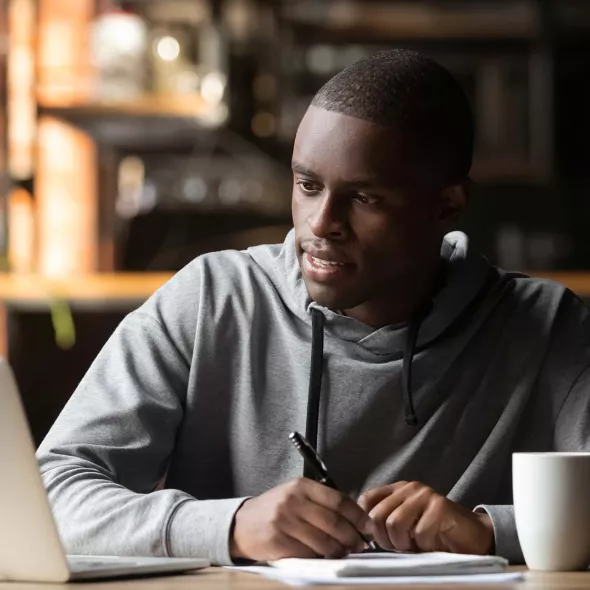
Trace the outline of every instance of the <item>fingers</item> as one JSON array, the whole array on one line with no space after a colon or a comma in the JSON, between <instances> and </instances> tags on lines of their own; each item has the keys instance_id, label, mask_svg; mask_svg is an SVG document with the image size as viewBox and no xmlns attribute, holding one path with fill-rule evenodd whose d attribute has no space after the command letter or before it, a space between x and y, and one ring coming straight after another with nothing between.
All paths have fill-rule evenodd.
<instances>
[{"instance_id":1,"label":"fingers","mask_svg":"<svg viewBox=\"0 0 590 590\"><path fill-rule=\"evenodd\" d=\"M397 482L399 483L384 486L366 491L358 498L358 504L364 511L368 513L383 500L392 494L395 489L408 482Z\"/></svg>"},{"instance_id":2,"label":"fingers","mask_svg":"<svg viewBox=\"0 0 590 590\"><path fill-rule=\"evenodd\" d=\"M415 539L414 529L427 507L430 497L427 489L424 490L415 495L409 497L400 505L386 518L385 523L386 532L394 548L400 551L416 551L421 550Z\"/></svg>"},{"instance_id":3,"label":"fingers","mask_svg":"<svg viewBox=\"0 0 590 590\"><path fill-rule=\"evenodd\" d=\"M310 503L304 515L305 520L318 530L338 543L340 549L335 551L340 555L346 554L352 552L361 552L364 546L364 542L360 536L358 530L345 518L340 514L314 503Z\"/></svg>"},{"instance_id":4,"label":"fingers","mask_svg":"<svg viewBox=\"0 0 590 590\"><path fill-rule=\"evenodd\" d=\"M371 507L369 514L375 525L375 539L383 548L405 551L445 551L461 553L485 554L491 552L494 542L493 526L489 517L476 514L441 495L437 494L434 490L419 482L400 482L366 492L359 500L359 504L365 508Z\"/></svg>"},{"instance_id":5,"label":"fingers","mask_svg":"<svg viewBox=\"0 0 590 590\"><path fill-rule=\"evenodd\" d=\"M442 506L445 500L440 496L432 499L424 511L414 530L414 538L416 543L420 550L425 552L436 551L451 551L446 546L439 534Z\"/></svg>"},{"instance_id":6,"label":"fingers","mask_svg":"<svg viewBox=\"0 0 590 590\"><path fill-rule=\"evenodd\" d=\"M361 552L365 544L358 531L372 532L373 524L366 513L350 498L339 492L316 482L305 479L297 479L287 484L281 509L277 511L276 527L309 548L318 555L329 557L340 557L351 552Z\"/></svg>"},{"instance_id":7,"label":"fingers","mask_svg":"<svg viewBox=\"0 0 590 590\"><path fill-rule=\"evenodd\" d=\"M274 560L287 557L310 558L316 558L324 554L314 551L308 544L297 539L289 535L282 533L278 533L268 545L268 552L263 560Z\"/></svg>"},{"instance_id":8,"label":"fingers","mask_svg":"<svg viewBox=\"0 0 590 590\"><path fill-rule=\"evenodd\" d=\"M306 520L297 518L293 523L289 530L289 535L294 539L313 551L314 555L330 558L339 558L345 556L351 552L349 545L340 542L330 534L315 526Z\"/></svg>"},{"instance_id":9,"label":"fingers","mask_svg":"<svg viewBox=\"0 0 590 590\"><path fill-rule=\"evenodd\" d=\"M257 560L264 560L288 557L341 556L362 548L362 540L356 528L372 526L371 521L358 505L342 494L310 480L298 479L276 487L257 497L245 501L235 514L229 552L234 559L243 558Z\"/></svg>"},{"instance_id":10,"label":"fingers","mask_svg":"<svg viewBox=\"0 0 590 590\"><path fill-rule=\"evenodd\" d=\"M415 529L415 540L423 551L445 551L456 553L489 554L493 550L494 538L493 525L489 516L477 514L441 496L436 495L432 499Z\"/></svg>"},{"instance_id":11,"label":"fingers","mask_svg":"<svg viewBox=\"0 0 590 590\"><path fill-rule=\"evenodd\" d=\"M370 516L375 524L375 539L383 548L404 551L415 551L422 548L415 541L414 528L420 520L431 499L435 494L432 489L417 482L405 483L396 485L392 494L385 498L370 511Z\"/></svg>"},{"instance_id":12,"label":"fingers","mask_svg":"<svg viewBox=\"0 0 590 590\"><path fill-rule=\"evenodd\" d=\"M364 534L369 535L373 534L373 523L366 512L353 500L342 493L315 482L308 480L307 495L310 500L314 503L344 518L352 527L355 531L359 531ZM336 521L333 526L337 525Z\"/></svg>"}]
</instances>

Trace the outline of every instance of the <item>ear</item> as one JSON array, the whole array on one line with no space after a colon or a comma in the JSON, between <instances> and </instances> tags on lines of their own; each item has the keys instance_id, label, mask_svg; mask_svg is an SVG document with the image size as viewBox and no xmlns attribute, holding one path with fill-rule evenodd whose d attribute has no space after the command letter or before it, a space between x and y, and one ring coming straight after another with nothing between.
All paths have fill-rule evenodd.
<instances>
[{"instance_id":1,"label":"ear","mask_svg":"<svg viewBox=\"0 0 590 590\"><path fill-rule=\"evenodd\" d=\"M439 195L438 215L437 220L444 235L455 228L457 220L466 208L470 195L472 182L469 178L464 181L450 186L444 189Z\"/></svg>"}]
</instances>

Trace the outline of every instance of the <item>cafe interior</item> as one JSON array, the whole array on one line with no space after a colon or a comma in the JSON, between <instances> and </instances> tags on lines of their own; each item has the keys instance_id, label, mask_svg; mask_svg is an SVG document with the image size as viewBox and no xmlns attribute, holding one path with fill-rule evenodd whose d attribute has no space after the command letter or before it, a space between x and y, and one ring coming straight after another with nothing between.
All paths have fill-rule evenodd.
<instances>
[{"instance_id":1,"label":"cafe interior","mask_svg":"<svg viewBox=\"0 0 590 590\"><path fill-rule=\"evenodd\" d=\"M590 297L590 113L590 2L577 0L1 0L0 9L0 352L13 367L36 442L41 440L102 346L122 319L193 258L210 251L281 242L290 228L291 150L296 128L314 93L330 77L363 56L382 48L405 47L423 51L447 67L462 85L471 102L477 130L471 203L458 228L467 233L473 245L500 267L558 279L582 297Z\"/></svg>"}]
</instances>

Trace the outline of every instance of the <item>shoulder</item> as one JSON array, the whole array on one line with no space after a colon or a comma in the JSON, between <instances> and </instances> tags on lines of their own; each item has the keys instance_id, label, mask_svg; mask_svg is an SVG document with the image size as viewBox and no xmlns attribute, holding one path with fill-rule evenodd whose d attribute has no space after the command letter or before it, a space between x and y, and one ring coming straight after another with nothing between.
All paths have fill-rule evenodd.
<instances>
[{"instance_id":1,"label":"shoulder","mask_svg":"<svg viewBox=\"0 0 590 590\"><path fill-rule=\"evenodd\" d=\"M571 340L578 338L585 342L590 342L590 307L586 302L564 285L549 279L530 277L522 274L499 271L511 305L517 315L551 330L554 336L560 335Z\"/></svg>"},{"instance_id":2,"label":"shoulder","mask_svg":"<svg viewBox=\"0 0 590 590\"><path fill-rule=\"evenodd\" d=\"M581 313L588 313L589 307L587 303L564 285L553 280L545 278L538 278L532 277L519 273L503 271L498 271L501 278L509 288L513 296L520 302L524 304L528 303L540 306L566 305L578 310Z\"/></svg>"},{"instance_id":3,"label":"shoulder","mask_svg":"<svg viewBox=\"0 0 590 590\"><path fill-rule=\"evenodd\" d=\"M269 275L268 270L259 263L260 256L270 259L281 249L281 245L262 245L252 249L242 251L230 250L211 253L201 256L194 261L195 267L194 271L200 275L200 294L204 301L208 300L217 306L221 303L231 301L231 305L245 311L253 309L256 303L265 299L270 291L274 291L274 285L273 276ZM253 257L253 252L258 255Z\"/></svg>"},{"instance_id":4,"label":"shoulder","mask_svg":"<svg viewBox=\"0 0 590 590\"><path fill-rule=\"evenodd\" d=\"M198 325L219 327L234 322L237 317L247 322L254 314L256 308L271 290L270 279L247 251L228 250L210 253L197 257L178 272L152 295L127 321L143 324L147 321L158 327L186 356L190 358ZM260 246L259 248L272 250L274 246Z\"/></svg>"},{"instance_id":5,"label":"shoulder","mask_svg":"<svg viewBox=\"0 0 590 590\"><path fill-rule=\"evenodd\" d=\"M166 310L170 313L175 314L182 310L184 316L196 315L205 308L209 308L212 313L220 307L224 307L231 303L243 308L253 307L255 299L268 290L270 279L267 274L254 259L249 251L226 250L201 255L193 260L177 273L150 298L144 307L146 312L155 312L158 316ZM258 251L272 255L281 245L266 245L257 247Z\"/></svg>"}]
</instances>

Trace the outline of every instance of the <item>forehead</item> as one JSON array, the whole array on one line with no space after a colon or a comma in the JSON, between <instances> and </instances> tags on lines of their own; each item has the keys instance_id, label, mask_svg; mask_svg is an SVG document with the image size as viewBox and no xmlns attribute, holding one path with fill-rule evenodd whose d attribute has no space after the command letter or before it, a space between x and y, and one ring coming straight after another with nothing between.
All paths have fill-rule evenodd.
<instances>
[{"instance_id":1,"label":"forehead","mask_svg":"<svg viewBox=\"0 0 590 590\"><path fill-rule=\"evenodd\" d=\"M375 124L350 116L316 107L311 106L303 117L296 136L293 154L293 160L326 179L342 180L373 179L377 182L396 184L401 180L403 165L401 158L400 140L394 129Z\"/></svg>"}]
</instances>

